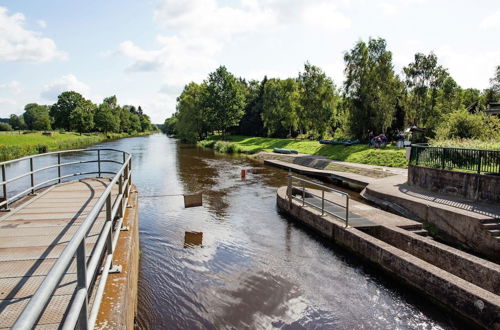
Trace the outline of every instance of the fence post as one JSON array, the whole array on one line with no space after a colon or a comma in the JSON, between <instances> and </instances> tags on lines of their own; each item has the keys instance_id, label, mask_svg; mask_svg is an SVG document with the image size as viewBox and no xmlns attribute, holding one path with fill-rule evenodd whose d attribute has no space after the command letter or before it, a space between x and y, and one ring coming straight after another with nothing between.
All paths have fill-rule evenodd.
<instances>
[{"instance_id":1,"label":"fence post","mask_svg":"<svg viewBox=\"0 0 500 330\"><path fill-rule=\"evenodd\" d=\"M83 239L80 244L78 248L76 253L77 273L77 285L78 289L84 289L87 291L86 280L86 267L85 244L85 239ZM81 309L78 321L80 329L88 329L88 292L87 292L85 298L83 305Z\"/></svg>"},{"instance_id":2,"label":"fence post","mask_svg":"<svg viewBox=\"0 0 500 330\"><path fill-rule=\"evenodd\" d=\"M101 168L100 153L100 149L97 150L98 162L98 176L100 179L101 175Z\"/></svg>"},{"instance_id":3,"label":"fence post","mask_svg":"<svg viewBox=\"0 0 500 330\"><path fill-rule=\"evenodd\" d=\"M478 156L477 173L480 174L481 172L481 168L483 152L484 151L480 150L478 152Z\"/></svg>"},{"instance_id":4,"label":"fence post","mask_svg":"<svg viewBox=\"0 0 500 330\"><path fill-rule=\"evenodd\" d=\"M3 196L5 200L5 204L4 207L7 211L8 209L8 204L7 187L7 183L5 183L6 179L7 181L6 175L6 171L5 164L2 164L2 169L1 167L2 173L2 178L4 182L3 186Z\"/></svg>"},{"instance_id":5,"label":"fence post","mask_svg":"<svg viewBox=\"0 0 500 330\"><path fill-rule=\"evenodd\" d=\"M447 150L446 148L442 148L441 159L441 169L445 170L445 160L446 150Z\"/></svg>"},{"instance_id":6,"label":"fence post","mask_svg":"<svg viewBox=\"0 0 500 330\"><path fill-rule=\"evenodd\" d=\"M30 158L30 169L31 175L30 173L31 189L31 194L33 195L35 194L34 187L34 175L33 170L34 172L34 167L33 158Z\"/></svg>"},{"instance_id":7,"label":"fence post","mask_svg":"<svg viewBox=\"0 0 500 330\"><path fill-rule=\"evenodd\" d=\"M62 179L61 178L61 155L60 153L56 154L58 155L58 179L59 177L58 183L61 183Z\"/></svg>"}]
</instances>

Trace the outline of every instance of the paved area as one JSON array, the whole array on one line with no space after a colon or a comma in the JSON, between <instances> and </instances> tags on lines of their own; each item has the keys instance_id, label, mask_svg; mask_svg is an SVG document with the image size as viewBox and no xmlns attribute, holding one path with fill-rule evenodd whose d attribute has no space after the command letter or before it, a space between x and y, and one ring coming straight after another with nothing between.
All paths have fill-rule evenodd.
<instances>
[{"instance_id":1,"label":"paved area","mask_svg":"<svg viewBox=\"0 0 500 330\"><path fill-rule=\"evenodd\" d=\"M10 328L41 283L65 247L106 188L109 183L109 179L86 179L78 181L57 185L45 191L8 213L4 213L0 219L0 329ZM39 323L45 329L58 328L70 300L76 284L76 267L74 262L68 270L52 298ZM104 222L105 215L102 211L86 240L86 251L89 256Z\"/></svg>"},{"instance_id":2,"label":"paved area","mask_svg":"<svg viewBox=\"0 0 500 330\"><path fill-rule=\"evenodd\" d=\"M388 178L375 181L371 183L368 188L369 191L421 204L424 203L430 207L444 209L476 218L481 219L500 218L500 205L488 204L465 200L461 198L447 195L426 190L413 186L408 186L406 176L393 176Z\"/></svg>"}]
</instances>

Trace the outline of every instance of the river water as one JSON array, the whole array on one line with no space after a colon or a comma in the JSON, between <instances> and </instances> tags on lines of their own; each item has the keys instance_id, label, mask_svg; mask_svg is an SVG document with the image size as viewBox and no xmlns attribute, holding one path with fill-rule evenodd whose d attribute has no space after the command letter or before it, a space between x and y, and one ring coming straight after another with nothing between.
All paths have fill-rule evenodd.
<instances>
[{"instance_id":1,"label":"river water","mask_svg":"<svg viewBox=\"0 0 500 330\"><path fill-rule=\"evenodd\" d=\"M140 193L140 239L141 249L137 328L142 329L359 329L453 329L461 327L447 312L430 303L426 298L404 286L398 285L385 274L378 272L366 263L278 213L276 206L276 187L286 184L286 171L262 165L247 158L217 154L212 151L183 145L161 133L149 136L123 139L96 145L128 151L133 155L133 180ZM184 208L182 193L203 192L203 207ZM254 170L243 181L239 175L242 168Z\"/></svg>"}]
</instances>

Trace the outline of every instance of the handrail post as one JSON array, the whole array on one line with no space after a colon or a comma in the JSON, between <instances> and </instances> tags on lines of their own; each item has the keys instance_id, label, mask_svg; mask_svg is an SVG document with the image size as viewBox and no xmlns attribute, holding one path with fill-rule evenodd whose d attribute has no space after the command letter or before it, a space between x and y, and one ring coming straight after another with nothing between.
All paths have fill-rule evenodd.
<instances>
[{"instance_id":1,"label":"handrail post","mask_svg":"<svg viewBox=\"0 0 500 330\"><path fill-rule=\"evenodd\" d=\"M123 172L119 177L119 182L118 186L119 190L119 195L121 195L121 197L118 211L120 215L120 217L124 218L124 209L123 204L125 199L123 193Z\"/></svg>"},{"instance_id":2,"label":"handrail post","mask_svg":"<svg viewBox=\"0 0 500 330\"><path fill-rule=\"evenodd\" d=\"M100 179L101 175L101 164L100 149L97 150L97 154L98 160L97 158L98 166L98 176Z\"/></svg>"},{"instance_id":3,"label":"handrail post","mask_svg":"<svg viewBox=\"0 0 500 330\"><path fill-rule=\"evenodd\" d=\"M33 158L30 158L30 169L31 175L30 173L31 189L31 194L33 195L35 194L34 187L34 172L33 174L34 169L34 165Z\"/></svg>"},{"instance_id":4,"label":"handrail post","mask_svg":"<svg viewBox=\"0 0 500 330\"><path fill-rule=\"evenodd\" d=\"M112 223L113 219L112 218L112 211L111 192L106 198L106 222L108 222L108 221ZM109 231L106 243L107 247L108 254L113 254L113 248L112 237L113 225L112 225ZM112 263L111 266L112 268Z\"/></svg>"},{"instance_id":5,"label":"handrail post","mask_svg":"<svg viewBox=\"0 0 500 330\"><path fill-rule=\"evenodd\" d=\"M88 296L86 274L87 270L86 269L85 244L85 239L83 239L80 244L77 250L76 256L77 268L77 285L78 289L84 288L87 292L79 316L78 321L80 329L88 329Z\"/></svg>"},{"instance_id":6,"label":"handrail post","mask_svg":"<svg viewBox=\"0 0 500 330\"><path fill-rule=\"evenodd\" d=\"M322 205L321 209L322 213L322 217L324 214L324 206L325 196L325 192L326 191L322 190Z\"/></svg>"},{"instance_id":7,"label":"handrail post","mask_svg":"<svg viewBox=\"0 0 500 330\"><path fill-rule=\"evenodd\" d=\"M292 199L292 181L291 170L289 170L288 175L288 180L287 184L288 188L287 190L287 194L289 201L291 207Z\"/></svg>"},{"instance_id":8,"label":"handrail post","mask_svg":"<svg viewBox=\"0 0 500 330\"><path fill-rule=\"evenodd\" d=\"M8 209L8 204L7 187L7 183L4 183L3 186L3 196L5 200L5 204L4 207L7 211ZM1 167L2 174L2 178L4 182L7 180L6 177L6 171L5 164L2 164L2 169Z\"/></svg>"},{"instance_id":9,"label":"handrail post","mask_svg":"<svg viewBox=\"0 0 500 330\"><path fill-rule=\"evenodd\" d=\"M302 196L303 202L302 206L306 205L305 204L305 184L303 181L302 188L303 188L302 191Z\"/></svg>"},{"instance_id":10,"label":"handrail post","mask_svg":"<svg viewBox=\"0 0 500 330\"><path fill-rule=\"evenodd\" d=\"M347 229L348 225L349 211L349 195L346 195L346 220L345 218L346 222L345 228L346 227Z\"/></svg>"},{"instance_id":11,"label":"handrail post","mask_svg":"<svg viewBox=\"0 0 500 330\"><path fill-rule=\"evenodd\" d=\"M61 183L62 179L61 181L61 153L59 153L57 154L58 158L58 183Z\"/></svg>"}]
</instances>

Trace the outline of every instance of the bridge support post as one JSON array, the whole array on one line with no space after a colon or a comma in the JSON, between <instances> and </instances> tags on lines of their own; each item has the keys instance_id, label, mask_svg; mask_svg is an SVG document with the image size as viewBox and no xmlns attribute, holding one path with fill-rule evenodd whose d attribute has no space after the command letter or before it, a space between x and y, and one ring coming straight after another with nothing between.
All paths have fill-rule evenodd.
<instances>
[{"instance_id":1,"label":"bridge support post","mask_svg":"<svg viewBox=\"0 0 500 330\"><path fill-rule=\"evenodd\" d=\"M87 271L86 267L85 248L85 240L82 240L77 250L76 256L77 266L77 280L78 290L85 289L85 294L84 301L81 308L78 319L79 328L87 330L88 328L88 303L87 282L86 275Z\"/></svg>"}]
</instances>

